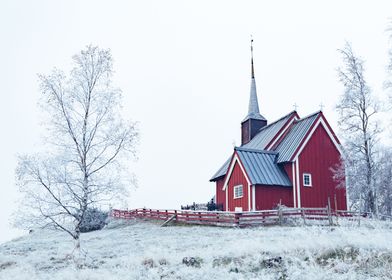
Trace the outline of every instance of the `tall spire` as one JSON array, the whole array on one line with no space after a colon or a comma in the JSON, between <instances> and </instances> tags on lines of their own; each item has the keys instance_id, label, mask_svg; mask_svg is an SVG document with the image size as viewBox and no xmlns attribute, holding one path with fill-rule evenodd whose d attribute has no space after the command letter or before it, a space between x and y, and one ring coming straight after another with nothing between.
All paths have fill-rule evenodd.
<instances>
[{"instance_id":1,"label":"tall spire","mask_svg":"<svg viewBox=\"0 0 392 280\"><path fill-rule=\"evenodd\" d=\"M256 85L254 72L253 51L253 39L251 36L251 78L250 97L248 110L248 114L244 120L245 121L249 119L253 119L264 120L266 119L260 114L257 95Z\"/></svg>"},{"instance_id":2,"label":"tall spire","mask_svg":"<svg viewBox=\"0 0 392 280\"><path fill-rule=\"evenodd\" d=\"M255 77L254 72L253 49L253 38L251 38L251 79L250 96L248 112L246 118L242 121L241 126L241 145L245 145L254 138L261 129L267 125L267 120L260 114L259 109L257 95Z\"/></svg>"}]
</instances>

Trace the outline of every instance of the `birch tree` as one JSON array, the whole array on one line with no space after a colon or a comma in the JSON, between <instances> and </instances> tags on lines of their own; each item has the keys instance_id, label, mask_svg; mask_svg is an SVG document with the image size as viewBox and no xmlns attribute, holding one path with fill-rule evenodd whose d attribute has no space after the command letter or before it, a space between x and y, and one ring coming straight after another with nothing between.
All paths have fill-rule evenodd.
<instances>
[{"instance_id":1,"label":"birch tree","mask_svg":"<svg viewBox=\"0 0 392 280\"><path fill-rule=\"evenodd\" d=\"M25 219L23 224L30 227L39 226L62 230L71 236L75 242L75 249L80 253L80 227L87 210L92 207L108 203L114 199L123 197L127 192L131 182L124 164L135 155L135 146L138 136L135 124L130 122L124 121L120 113L121 106L121 91L112 85L112 78L113 70L111 52L94 46L89 46L73 57L73 69L67 77L62 71L55 70L49 75L39 75L42 96L40 102L41 107L47 116L45 141L46 147L44 154L20 156L16 172L17 181L24 196L22 200L22 209L26 210L24 214Z\"/></svg>"},{"instance_id":2,"label":"birch tree","mask_svg":"<svg viewBox=\"0 0 392 280\"><path fill-rule=\"evenodd\" d=\"M372 91L366 82L364 75L364 61L355 55L350 44L346 43L345 47L339 51L342 56L343 66L338 69L338 74L340 81L344 87L344 91L336 107L339 113L339 119L338 123L343 133L346 151L345 158L349 184L348 189L352 191L349 194L350 199L353 200L362 211L370 211L376 215L378 211L377 202L378 194L375 182L376 172L376 146L378 139L379 132L376 116L379 110L379 105L372 95Z\"/></svg>"}]
</instances>

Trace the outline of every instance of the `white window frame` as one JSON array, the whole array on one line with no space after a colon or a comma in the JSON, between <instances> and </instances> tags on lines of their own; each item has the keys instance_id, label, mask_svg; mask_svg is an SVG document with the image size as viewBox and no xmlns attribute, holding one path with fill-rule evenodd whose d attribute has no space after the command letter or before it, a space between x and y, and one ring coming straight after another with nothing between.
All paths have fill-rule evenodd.
<instances>
[{"instance_id":1,"label":"white window frame","mask_svg":"<svg viewBox=\"0 0 392 280\"><path fill-rule=\"evenodd\" d=\"M244 196L244 192L243 185L236 185L235 187L234 185L233 192L233 198L235 199L242 198ZM242 191L240 196L237 196L237 192L236 190L240 189L240 187Z\"/></svg>"},{"instance_id":2,"label":"white window frame","mask_svg":"<svg viewBox=\"0 0 392 280\"><path fill-rule=\"evenodd\" d=\"M311 187L312 185L312 175L309 173L303 173L303 186L307 187ZM308 176L309 180L309 184L304 183L306 182L305 177Z\"/></svg>"}]
</instances>

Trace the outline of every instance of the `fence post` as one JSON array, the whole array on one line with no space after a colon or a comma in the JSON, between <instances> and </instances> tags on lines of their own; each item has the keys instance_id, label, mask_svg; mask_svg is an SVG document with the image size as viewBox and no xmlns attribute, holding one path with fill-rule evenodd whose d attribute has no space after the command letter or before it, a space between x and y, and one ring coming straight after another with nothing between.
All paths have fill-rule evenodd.
<instances>
[{"instance_id":1,"label":"fence post","mask_svg":"<svg viewBox=\"0 0 392 280\"><path fill-rule=\"evenodd\" d=\"M306 221L305 214L305 210L303 208L299 209L301 210L301 215L305 226L306 224L307 226Z\"/></svg>"},{"instance_id":2,"label":"fence post","mask_svg":"<svg viewBox=\"0 0 392 280\"><path fill-rule=\"evenodd\" d=\"M359 208L358 213L358 227L360 227L360 222L361 212Z\"/></svg>"},{"instance_id":3,"label":"fence post","mask_svg":"<svg viewBox=\"0 0 392 280\"><path fill-rule=\"evenodd\" d=\"M282 226L283 220L283 216L281 204L279 204L278 209L278 213L279 225Z\"/></svg>"},{"instance_id":4,"label":"fence post","mask_svg":"<svg viewBox=\"0 0 392 280\"><path fill-rule=\"evenodd\" d=\"M328 215L329 225L332 226L333 224L331 212L331 208L330 197L328 197L328 202L327 211Z\"/></svg>"},{"instance_id":5,"label":"fence post","mask_svg":"<svg viewBox=\"0 0 392 280\"><path fill-rule=\"evenodd\" d=\"M336 223L338 226L338 211L337 202L336 193L334 196L335 209Z\"/></svg>"},{"instance_id":6,"label":"fence post","mask_svg":"<svg viewBox=\"0 0 392 280\"><path fill-rule=\"evenodd\" d=\"M235 213L234 216L235 214L234 218L235 216L235 223L238 227L240 224L240 214L242 213Z\"/></svg>"}]
</instances>

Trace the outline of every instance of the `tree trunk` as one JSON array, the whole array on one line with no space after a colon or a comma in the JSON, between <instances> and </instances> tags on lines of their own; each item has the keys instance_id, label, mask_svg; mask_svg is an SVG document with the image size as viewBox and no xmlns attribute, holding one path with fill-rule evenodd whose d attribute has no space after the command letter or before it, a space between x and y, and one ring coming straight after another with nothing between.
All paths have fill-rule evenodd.
<instances>
[{"instance_id":1,"label":"tree trunk","mask_svg":"<svg viewBox=\"0 0 392 280\"><path fill-rule=\"evenodd\" d=\"M74 263L77 269L81 268L83 265L85 257L82 252L81 248L80 239L80 233L79 228L75 233L74 239L74 243L73 256Z\"/></svg>"}]
</instances>

